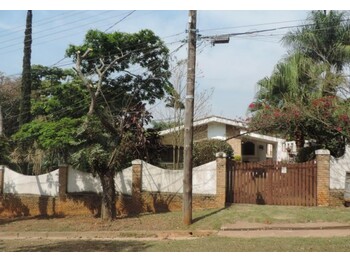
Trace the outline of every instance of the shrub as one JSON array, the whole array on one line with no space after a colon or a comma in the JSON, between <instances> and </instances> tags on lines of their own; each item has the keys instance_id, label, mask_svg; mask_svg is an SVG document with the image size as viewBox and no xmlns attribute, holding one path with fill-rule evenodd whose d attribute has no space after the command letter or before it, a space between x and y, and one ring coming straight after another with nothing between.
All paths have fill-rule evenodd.
<instances>
[{"instance_id":1,"label":"shrub","mask_svg":"<svg viewBox=\"0 0 350 263\"><path fill-rule=\"evenodd\" d=\"M216 159L215 154L219 152L225 152L229 158L233 155L233 150L231 146L225 141L214 139L208 139L210 140L206 140L194 143L193 148L193 166L198 166L215 160Z\"/></svg>"}]
</instances>

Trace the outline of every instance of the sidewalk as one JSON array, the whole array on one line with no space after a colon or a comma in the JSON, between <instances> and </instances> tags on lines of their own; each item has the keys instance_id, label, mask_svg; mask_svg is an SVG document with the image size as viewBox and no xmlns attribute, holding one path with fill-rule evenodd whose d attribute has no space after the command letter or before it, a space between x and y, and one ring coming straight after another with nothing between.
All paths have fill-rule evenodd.
<instances>
[{"instance_id":1,"label":"sidewalk","mask_svg":"<svg viewBox=\"0 0 350 263\"><path fill-rule=\"evenodd\" d=\"M30 239L64 240L142 240L146 241L157 240L181 240L198 238L207 236L216 235L219 231L201 230L194 231L101 231L79 232L0 232L0 240Z\"/></svg>"},{"instance_id":2,"label":"sidewalk","mask_svg":"<svg viewBox=\"0 0 350 263\"><path fill-rule=\"evenodd\" d=\"M277 223L271 224L251 223L243 222L238 222L234 224L223 225L218 233L218 236L234 237L241 238L273 237L339 237L350 236L350 224L345 224L333 222L306 223L286 224Z\"/></svg>"}]
</instances>

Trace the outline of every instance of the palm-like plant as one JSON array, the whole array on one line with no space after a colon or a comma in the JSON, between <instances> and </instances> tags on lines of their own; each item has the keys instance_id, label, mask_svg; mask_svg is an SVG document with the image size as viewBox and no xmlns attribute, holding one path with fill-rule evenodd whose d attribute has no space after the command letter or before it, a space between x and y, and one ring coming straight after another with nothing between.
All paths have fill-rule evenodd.
<instances>
[{"instance_id":1,"label":"palm-like plant","mask_svg":"<svg viewBox=\"0 0 350 263\"><path fill-rule=\"evenodd\" d=\"M289 46L294 50L301 52L315 61L324 65L324 69L323 96L335 95L339 89L339 82L343 82L337 75L342 72L345 66L349 65L350 61L350 21L348 18L348 12L331 11L327 12L321 11L312 11L308 18L309 23L300 28L297 29L286 34L282 40L285 45Z\"/></svg>"},{"instance_id":2,"label":"palm-like plant","mask_svg":"<svg viewBox=\"0 0 350 263\"><path fill-rule=\"evenodd\" d=\"M327 12L321 11L312 11L309 16L307 21L311 21L302 27L288 33L284 36L282 40L284 44L291 47L295 50L298 50L318 62L322 62L331 65L336 71L340 71L343 69L344 65L350 63L350 20L347 18L348 14L347 12L332 11Z\"/></svg>"},{"instance_id":3,"label":"palm-like plant","mask_svg":"<svg viewBox=\"0 0 350 263\"><path fill-rule=\"evenodd\" d=\"M255 102L256 107L252 109L253 112L260 111L261 114L255 114L254 118L261 118L262 114L271 113L272 108L274 112L274 117L278 118L282 117L283 125L281 122L277 122L276 129L280 129L282 125L285 132L295 139L298 148L303 147L304 143L305 133L302 128L303 124L302 114L298 113L309 104L311 100L320 96L320 92L319 77L323 70L319 65L313 63L312 59L309 58L300 53L295 53L277 64L271 76L263 79L258 82L259 89L256 95ZM288 122L284 119L287 113L290 116L293 111L294 117Z\"/></svg>"}]
</instances>

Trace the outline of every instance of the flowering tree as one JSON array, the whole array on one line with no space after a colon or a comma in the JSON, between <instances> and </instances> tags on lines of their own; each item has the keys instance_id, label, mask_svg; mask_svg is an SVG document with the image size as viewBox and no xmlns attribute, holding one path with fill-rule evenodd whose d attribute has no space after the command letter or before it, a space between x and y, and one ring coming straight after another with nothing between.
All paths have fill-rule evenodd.
<instances>
[{"instance_id":1,"label":"flowering tree","mask_svg":"<svg viewBox=\"0 0 350 263\"><path fill-rule=\"evenodd\" d=\"M327 12L319 11L312 11L309 16L307 24L286 34L283 40L284 44L292 48L289 57L277 64L271 76L265 78L258 82L259 89L256 95L255 100L249 107L252 117L250 121L251 129L277 133L295 141L298 149L302 149L305 138L316 141L315 147L326 148L330 149L332 154L338 156L344 152L345 141L350 138L349 123L350 112L348 99L350 94L348 82L344 69L350 64L350 37L349 33L350 24L348 19L346 19L347 13L334 11Z\"/></svg>"}]
</instances>

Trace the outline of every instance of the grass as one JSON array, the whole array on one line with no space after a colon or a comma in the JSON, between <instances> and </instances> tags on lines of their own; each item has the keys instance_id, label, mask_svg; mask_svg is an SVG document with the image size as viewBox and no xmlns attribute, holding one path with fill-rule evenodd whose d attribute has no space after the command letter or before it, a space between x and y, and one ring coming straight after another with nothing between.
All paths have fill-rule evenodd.
<instances>
[{"instance_id":1,"label":"grass","mask_svg":"<svg viewBox=\"0 0 350 263\"><path fill-rule=\"evenodd\" d=\"M206 237L201 239L176 241L171 240L153 241L136 241L138 240L128 241L63 241L41 240L31 240L30 242L23 240L0 240L0 251L13 252L111 252L206 252L350 252L350 237L324 238L256 238L248 239L217 237Z\"/></svg>"},{"instance_id":2,"label":"grass","mask_svg":"<svg viewBox=\"0 0 350 263\"><path fill-rule=\"evenodd\" d=\"M181 230L219 230L222 225L235 223L236 221L266 223L266 224L275 223L294 223L317 222L335 222L350 223L350 208L340 207L307 207L255 205L234 205L224 209L212 209L193 212L193 224L189 226L184 226L182 222L182 212L172 212L156 214L143 214L134 216L119 218L112 222L105 222L90 216L81 217L36 218L24 217L25 218L0 219L0 231L16 232L35 231L53 231L57 232L64 231L158 231Z\"/></svg>"},{"instance_id":3,"label":"grass","mask_svg":"<svg viewBox=\"0 0 350 263\"><path fill-rule=\"evenodd\" d=\"M152 231L171 231L184 230L188 231L199 230L219 230L222 225L238 222L253 222L270 224L275 223L335 222L350 223L350 208L340 207L303 207L244 205L234 205L224 209L211 209L193 212L193 224L189 226L182 225L182 212L172 212L156 214L144 214L120 218L112 222L105 222L91 216L36 218L26 217L22 218L0 219L0 232L27 232L52 231L56 232L69 231L122 231L120 237L153 237ZM156 252L160 251L175 252L181 251L202 252L242 252L265 251L275 252L284 251L297 251L301 252L316 251L350 251L350 237L314 238L233 238L212 235L190 240L164 240L154 241L132 240L116 241L90 240L46 240L34 239L0 240L0 251L26 251L30 252L43 251L65 251L69 252L82 251L109 251Z\"/></svg>"}]
</instances>

